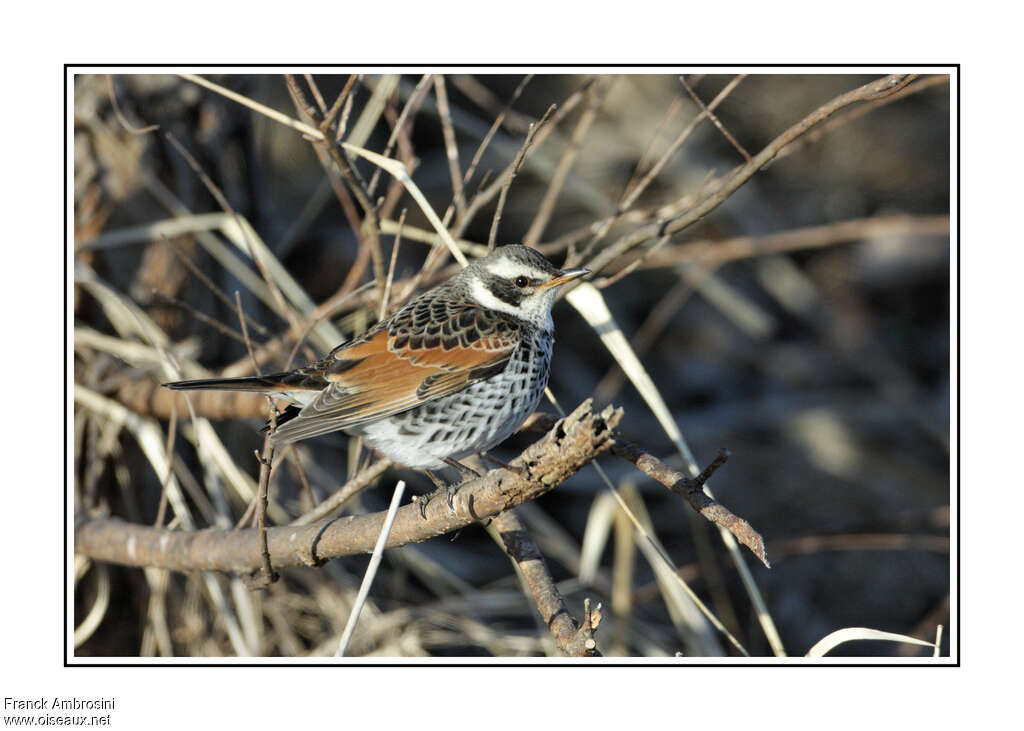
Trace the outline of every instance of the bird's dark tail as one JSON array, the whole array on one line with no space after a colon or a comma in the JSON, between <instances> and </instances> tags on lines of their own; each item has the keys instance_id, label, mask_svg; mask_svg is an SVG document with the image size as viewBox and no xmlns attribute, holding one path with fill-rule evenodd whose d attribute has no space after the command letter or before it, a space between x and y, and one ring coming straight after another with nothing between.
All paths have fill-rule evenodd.
<instances>
[{"instance_id":1,"label":"bird's dark tail","mask_svg":"<svg viewBox=\"0 0 1024 731\"><path fill-rule=\"evenodd\" d=\"M329 384L319 373L306 371L301 370L251 377L202 379L164 383L163 386L175 390L214 390L260 392L272 397L277 397L293 402L276 416L276 423L279 427L297 417L301 410L301 406L296 404L296 394L303 392L316 392L326 388ZM279 439L279 444L288 443Z\"/></svg>"},{"instance_id":2,"label":"bird's dark tail","mask_svg":"<svg viewBox=\"0 0 1024 731\"><path fill-rule=\"evenodd\" d=\"M219 390L269 392L284 390L289 387L285 377L291 374L282 373L258 377L224 378L217 378L181 381L161 384L173 390Z\"/></svg>"},{"instance_id":3,"label":"bird's dark tail","mask_svg":"<svg viewBox=\"0 0 1024 731\"><path fill-rule=\"evenodd\" d=\"M176 390L218 390L263 392L269 394L302 391L318 391L329 386L328 382L315 370L300 369L292 371L249 377L203 379L165 383L164 386Z\"/></svg>"}]
</instances>

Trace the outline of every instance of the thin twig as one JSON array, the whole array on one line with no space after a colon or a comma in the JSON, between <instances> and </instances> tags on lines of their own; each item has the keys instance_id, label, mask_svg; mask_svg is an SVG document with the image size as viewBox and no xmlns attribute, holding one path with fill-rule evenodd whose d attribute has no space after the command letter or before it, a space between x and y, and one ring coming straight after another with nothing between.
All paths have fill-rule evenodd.
<instances>
[{"instance_id":1,"label":"thin twig","mask_svg":"<svg viewBox=\"0 0 1024 731\"><path fill-rule=\"evenodd\" d=\"M731 80L707 106L701 104L701 112L684 128L673 142L635 187L624 196L619 206L620 211L630 208L635 201L664 168L670 160L689 138L702 120L706 118L726 99L745 77L745 75L738 75Z\"/></svg>"},{"instance_id":2,"label":"thin twig","mask_svg":"<svg viewBox=\"0 0 1024 731\"><path fill-rule=\"evenodd\" d=\"M159 124L154 124L141 127L137 127L128 121L126 117L123 113L117 101L113 79L113 75L107 74L109 96L112 108L118 121L122 127L132 134L137 135L144 135L159 129Z\"/></svg>"},{"instance_id":3,"label":"thin twig","mask_svg":"<svg viewBox=\"0 0 1024 731\"><path fill-rule=\"evenodd\" d=\"M723 177L711 192L688 210L665 220L646 225L622 237L587 260L586 266L595 272L599 272L609 263L627 251L649 240L683 230L712 211L774 158L787 146L838 111L853 104L883 98L887 95L896 93L906 85L909 76L896 74L884 77L843 94L822 105L780 134L749 162Z\"/></svg>"},{"instance_id":4,"label":"thin twig","mask_svg":"<svg viewBox=\"0 0 1024 731\"><path fill-rule=\"evenodd\" d=\"M515 168L514 160L487 187L480 190L469 203L465 215L456 224L453 235L458 237L463 235L470 225L478 212L498 195ZM578 106L584 98L587 91L595 80L590 79L574 92L562 103L556 106L557 110L551 115L549 123L540 128L538 122L538 127L531 149L524 156L523 163L530 159L533 151L539 149L549 136L557 127L560 121Z\"/></svg>"},{"instance_id":5,"label":"thin twig","mask_svg":"<svg viewBox=\"0 0 1024 731\"><path fill-rule=\"evenodd\" d=\"M506 176L502 185L496 210L492 220L488 241L488 250L492 252L495 246L497 233L509 188L516 176L520 167L523 163L532 143L534 137L551 115L556 109L556 105L551 105L539 121L535 124L531 125L525 137L524 141L512 163L510 173Z\"/></svg>"},{"instance_id":6,"label":"thin twig","mask_svg":"<svg viewBox=\"0 0 1024 731\"><path fill-rule=\"evenodd\" d=\"M378 315L378 320L383 320L387 314L388 306L394 275L397 257L401 241L402 231L407 213L407 209L402 209L398 223L398 228L392 248L387 277L381 301L380 309Z\"/></svg>"},{"instance_id":7,"label":"thin twig","mask_svg":"<svg viewBox=\"0 0 1024 731\"><path fill-rule=\"evenodd\" d=\"M163 526L165 518L168 501L168 487L171 476L173 473L173 459L168 459L167 469L161 485L161 494L156 518L154 522L154 526ZM176 437L178 412L176 407L172 407L170 419L168 427L168 435L165 450L166 454L170 456L174 454L174 448Z\"/></svg>"},{"instance_id":8,"label":"thin twig","mask_svg":"<svg viewBox=\"0 0 1024 731\"><path fill-rule=\"evenodd\" d=\"M725 127L714 113L713 110L708 108L687 82L684 76L680 76L679 80L691 98L714 125L747 162L750 162L751 156L735 138ZM746 75L742 74L735 77L733 81L738 84Z\"/></svg>"},{"instance_id":9,"label":"thin twig","mask_svg":"<svg viewBox=\"0 0 1024 731\"><path fill-rule=\"evenodd\" d=\"M578 253L571 249L565 265L573 265L590 258L613 225L622 219L633 206L636 201L691 135L700 123L705 118L730 95L743 78L742 74L734 78L715 98L708 106L702 108L702 112L693 118L661 156L639 181L634 183L639 172L639 161L637 168L626 187L618 204L615 215L602 222L582 252Z\"/></svg>"},{"instance_id":10,"label":"thin twig","mask_svg":"<svg viewBox=\"0 0 1024 731\"><path fill-rule=\"evenodd\" d=\"M363 220L355 232L359 237L362 245L369 247L374 269L375 280L382 286L384 277L383 256L381 251L379 227L375 207L346 157L339 150L338 146L330 141L330 127L327 119L318 113L315 107L310 104L294 75L284 74L288 88L296 102L309 118L318 124L320 134L313 139L330 158L345 181L363 212ZM331 166L325 165L329 173Z\"/></svg>"},{"instance_id":11,"label":"thin twig","mask_svg":"<svg viewBox=\"0 0 1024 731\"><path fill-rule=\"evenodd\" d=\"M565 181L577 158L583 143L614 80L614 77L603 77L593 85L588 93L589 99L573 131L558 163L531 224L523 239L523 244L533 247L540 239L550 220Z\"/></svg>"},{"instance_id":12,"label":"thin twig","mask_svg":"<svg viewBox=\"0 0 1024 731\"><path fill-rule=\"evenodd\" d=\"M267 539L266 515L268 506L269 483L274 450L270 440L276 429L276 410L269 394L266 398L269 410L269 425L264 443L262 456L256 451L256 457L260 465L258 488L255 505L257 528L259 535L262 565L260 573L256 577L249 576L249 588L263 588L276 581L279 577L272 567ZM262 375L254 354L246 326L244 313L239 292L236 289L235 296L239 319L248 352L257 376Z\"/></svg>"},{"instance_id":13,"label":"thin twig","mask_svg":"<svg viewBox=\"0 0 1024 731\"><path fill-rule=\"evenodd\" d=\"M441 122L444 143L453 191L453 203L458 214L464 214L466 207L466 201L464 195L462 174L459 161L457 142L452 122L444 76L440 73L432 76L433 80L438 112Z\"/></svg>"},{"instance_id":14,"label":"thin twig","mask_svg":"<svg viewBox=\"0 0 1024 731\"><path fill-rule=\"evenodd\" d=\"M497 116L478 147L466 171L463 183L467 186L474 174L480 161L494 136L512 107L524 90L526 86L533 78L533 74L527 74L517 86L509 100ZM482 180L478 188L482 187L485 181Z\"/></svg>"},{"instance_id":15,"label":"thin twig","mask_svg":"<svg viewBox=\"0 0 1024 731\"><path fill-rule=\"evenodd\" d=\"M350 101L350 94L360 76L359 74L351 74L348 80L342 90L336 98L331 108L324 117L324 121L328 126L333 125L335 119L345 104ZM345 125L341 123L338 128L339 134L344 129Z\"/></svg>"},{"instance_id":16,"label":"thin twig","mask_svg":"<svg viewBox=\"0 0 1024 731\"><path fill-rule=\"evenodd\" d=\"M390 157L395 146L399 141L404 133L407 120L417 112L428 90L428 83L431 78L431 74L425 74L417 84L396 120L383 153L383 157ZM374 172L368 187L369 196L373 196L383 169L378 167Z\"/></svg>"},{"instance_id":17,"label":"thin twig","mask_svg":"<svg viewBox=\"0 0 1024 731\"><path fill-rule=\"evenodd\" d=\"M319 108L321 114L325 119L328 112L324 99L312 75L308 73L304 73L303 76Z\"/></svg>"},{"instance_id":18,"label":"thin twig","mask_svg":"<svg viewBox=\"0 0 1024 731\"><path fill-rule=\"evenodd\" d=\"M352 111L354 107L355 93L362 81L363 77L360 73L357 77L356 83L352 91L345 100L344 105L337 123L334 137L335 143L341 144L348 131L348 124Z\"/></svg>"},{"instance_id":19,"label":"thin twig","mask_svg":"<svg viewBox=\"0 0 1024 731\"><path fill-rule=\"evenodd\" d=\"M256 516L261 564L257 575L246 575L250 589L264 588L277 580L279 576L272 566L268 538L268 531L266 523L270 474L273 461L274 451L270 438L276 428L276 413L272 407L269 420L270 424L264 443L263 453L255 452L260 465L259 484L256 505Z\"/></svg>"},{"instance_id":20,"label":"thin twig","mask_svg":"<svg viewBox=\"0 0 1024 731\"><path fill-rule=\"evenodd\" d=\"M233 309L235 305L225 292L194 264L177 243L162 235L162 240L194 276L198 279L229 309ZM262 336L266 336L270 333L267 328L249 316L245 315L247 323Z\"/></svg>"},{"instance_id":21,"label":"thin twig","mask_svg":"<svg viewBox=\"0 0 1024 731\"><path fill-rule=\"evenodd\" d=\"M184 145L172 134L168 132L164 136L182 156L199 178L224 211L231 216L240 231L242 239L247 247L250 258L254 262L279 309L279 314L293 326L297 321L294 311L281 292L275 279L270 275L261 257L257 255L255 248L250 240L246 227L223 193Z\"/></svg>"},{"instance_id":22,"label":"thin twig","mask_svg":"<svg viewBox=\"0 0 1024 731\"><path fill-rule=\"evenodd\" d=\"M634 464L644 473L660 482L673 492L685 498L694 509L710 521L727 530L752 551L766 567L770 567L768 562L763 539L746 521L736 516L703 492L704 485L715 471L728 460L728 450L722 450L713 462L695 477L690 477L670 468L658 459L635 444L618 437L612 449L614 454Z\"/></svg>"}]
</instances>

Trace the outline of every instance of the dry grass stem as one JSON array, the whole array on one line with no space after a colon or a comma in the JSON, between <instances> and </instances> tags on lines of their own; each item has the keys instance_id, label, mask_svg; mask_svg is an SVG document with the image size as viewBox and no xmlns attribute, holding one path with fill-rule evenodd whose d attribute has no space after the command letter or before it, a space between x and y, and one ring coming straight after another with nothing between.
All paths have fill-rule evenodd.
<instances>
[{"instance_id":1,"label":"dry grass stem","mask_svg":"<svg viewBox=\"0 0 1024 731\"><path fill-rule=\"evenodd\" d=\"M381 530L373 550L369 564L362 581L359 590L340 640L335 656L344 657L353 634L361 612L367 598L382 557L387 540L404 493L405 481L399 481L396 486Z\"/></svg>"}]
</instances>

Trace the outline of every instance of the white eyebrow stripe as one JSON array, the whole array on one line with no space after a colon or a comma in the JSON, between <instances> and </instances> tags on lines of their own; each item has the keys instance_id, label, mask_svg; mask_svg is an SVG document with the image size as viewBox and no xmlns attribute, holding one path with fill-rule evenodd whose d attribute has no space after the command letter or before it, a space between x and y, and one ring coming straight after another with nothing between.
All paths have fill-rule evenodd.
<instances>
[{"instance_id":1,"label":"white eyebrow stripe","mask_svg":"<svg viewBox=\"0 0 1024 731\"><path fill-rule=\"evenodd\" d=\"M493 275L509 279L515 278L516 276L525 275L533 279L540 279L545 281L551 277L548 274L528 264L513 261L506 259L498 259L487 264L486 268Z\"/></svg>"},{"instance_id":2,"label":"white eyebrow stripe","mask_svg":"<svg viewBox=\"0 0 1024 731\"><path fill-rule=\"evenodd\" d=\"M500 299L490 292L480 279L473 279L470 289L470 295L477 303L486 308L496 310L517 316L518 317L523 317L523 312L518 308Z\"/></svg>"}]
</instances>

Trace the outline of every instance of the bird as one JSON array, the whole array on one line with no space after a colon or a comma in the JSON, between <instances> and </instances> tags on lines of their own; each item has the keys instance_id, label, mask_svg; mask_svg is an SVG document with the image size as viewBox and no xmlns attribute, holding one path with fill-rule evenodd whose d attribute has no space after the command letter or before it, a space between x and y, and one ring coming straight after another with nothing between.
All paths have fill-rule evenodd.
<instances>
[{"instance_id":1,"label":"bird","mask_svg":"<svg viewBox=\"0 0 1024 731\"><path fill-rule=\"evenodd\" d=\"M334 431L362 437L367 445L399 465L427 473L440 488L443 484L433 472L448 466L465 477L477 474L458 460L490 450L515 432L536 408L548 382L554 342L551 310L560 287L591 272L584 268L559 269L534 249L516 243L498 247L445 282L419 295L359 336L336 347L322 359L294 370L253 377L189 380L162 384L170 389L256 391L289 403L277 417L269 439L274 448ZM452 507L453 486L448 485L447 503Z\"/></svg>"}]
</instances>

